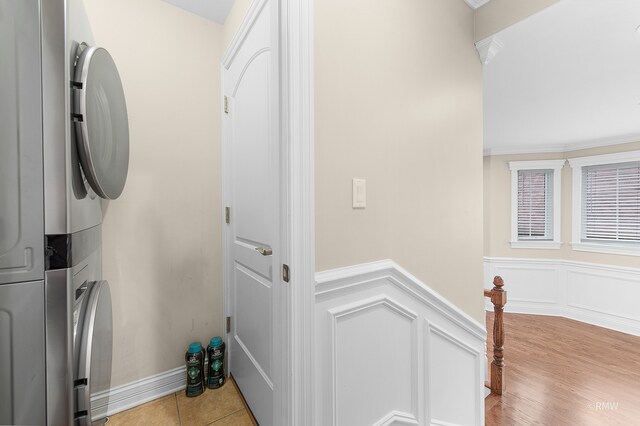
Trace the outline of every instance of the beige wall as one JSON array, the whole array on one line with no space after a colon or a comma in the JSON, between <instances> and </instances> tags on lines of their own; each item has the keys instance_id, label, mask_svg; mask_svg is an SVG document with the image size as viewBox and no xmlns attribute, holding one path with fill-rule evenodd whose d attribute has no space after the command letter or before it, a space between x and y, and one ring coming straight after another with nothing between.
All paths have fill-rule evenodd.
<instances>
[{"instance_id":1,"label":"beige wall","mask_svg":"<svg viewBox=\"0 0 640 426\"><path fill-rule=\"evenodd\" d=\"M563 153L546 154L506 155L484 157L485 205L485 256L496 257L558 259L605 264L627 267L638 267L638 260L637 256L614 255L576 251L572 250L569 244L571 242L572 210L571 198L572 194L572 168L566 163L562 171L561 232L562 247L558 250L540 249L512 249L510 245L511 173L508 166L509 161L556 159L563 159L636 150L640 150L640 142L582 150Z\"/></svg>"},{"instance_id":2,"label":"beige wall","mask_svg":"<svg viewBox=\"0 0 640 426\"><path fill-rule=\"evenodd\" d=\"M407 1L400 5L379 1L333 2L316 2L316 117L318 270L391 257L478 320L482 321L482 211L477 208L460 208L461 201L478 207L482 201L481 172L482 70L473 46L473 13L461 0ZM224 27L157 0L84 0L97 43L109 49L120 69L130 114L131 156L128 183L121 198L105 205L103 232L104 276L112 286L114 322L113 387L181 366L187 343L222 333L220 162L220 58L248 8L250 0L237 0ZM368 179L368 209L359 212L350 208L352 176Z\"/></svg>"},{"instance_id":3,"label":"beige wall","mask_svg":"<svg viewBox=\"0 0 640 426\"><path fill-rule=\"evenodd\" d=\"M114 340L112 387L181 366L188 343L195 340L205 341L222 333L221 239L220 192L220 89L219 64L222 48L222 26L157 0L85 0L96 41L110 51L120 70L128 106L131 144L129 177L121 198L109 203L104 212L103 237L103 276L112 284Z\"/></svg>"},{"instance_id":4,"label":"beige wall","mask_svg":"<svg viewBox=\"0 0 640 426\"><path fill-rule=\"evenodd\" d=\"M439 0L390 2L385 0L315 1L315 118L317 271L391 258L480 322L483 321L482 278L482 71L474 46L473 12L463 1ZM351 206L351 178L365 178L367 182L367 209L354 211Z\"/></svg>"},{"instance_id":5,"label":"beige wall","mask_svg":"<svg viewBox=\"0 0 640 426\"><path fill-rule=\"evenodd\" d=\"M560 0L491 0L483 6L476 10L475 17L475 40L479 41L496 33L528 17L559 1Z\"/></svg>"}]
</instances>

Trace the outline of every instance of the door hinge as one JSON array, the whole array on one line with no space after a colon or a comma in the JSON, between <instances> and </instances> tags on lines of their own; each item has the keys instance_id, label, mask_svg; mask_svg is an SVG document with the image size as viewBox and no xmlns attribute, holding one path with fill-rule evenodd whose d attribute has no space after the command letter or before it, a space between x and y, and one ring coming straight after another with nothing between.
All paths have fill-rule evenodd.
<instances>
[{"instance_id":1,"label":"door hinge","mask_svg":"<svg viewBox=\"0 0 640 426\"><path fill-rule=\"evenodd\" d=\"M226 224L230 224L230 207L225 207L225 220Z\"/></svg>"},{"instance_id":2,"label":"door hinge","mask_svg":"<svg viewBox=\"0 0 640 426\"><path fill-rule=\"evenodd\" d=\"M226 95L224 97L224 113L227 114L229 113L228 106L228 99Z\"/></svg>"},{"instance_id":3,"label":"door hinge","mask_svg":"<svg viewBox=\"0 0 640 426\"><path fill-rule=\"evenodd\" d=\"M230 333L231 331L231 317L229 316L227 317L226 318L226 333Z\"/></svg>"},{"instance_id":4,"label":"door hinge","mask_svg":"<svg viewBox=\"0 0 640 426\"><path fill-rule=\"evenodd\" d=\"M282 277L283 281L288 283L290 279L290 274L289 267L287 264L283 264L283 272Z\"/></svg>"}]
</instances>

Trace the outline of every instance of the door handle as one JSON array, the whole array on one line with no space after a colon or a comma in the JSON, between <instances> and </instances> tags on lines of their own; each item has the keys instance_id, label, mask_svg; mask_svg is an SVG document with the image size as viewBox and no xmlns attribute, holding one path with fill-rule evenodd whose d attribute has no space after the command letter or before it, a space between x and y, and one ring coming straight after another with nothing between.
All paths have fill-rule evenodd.
<instances>
[{"instance_id":1,"label":"door handle","mask_svg":"<svg viewBox=\"0 0 640 426\"><path fill-rule=\"evenodd\" d=\"M261 247L257 247L254 249L260 253L260 254L264 256L268 256L272 255L272 249L270 248Z\"/></svg>"}]
</instances>

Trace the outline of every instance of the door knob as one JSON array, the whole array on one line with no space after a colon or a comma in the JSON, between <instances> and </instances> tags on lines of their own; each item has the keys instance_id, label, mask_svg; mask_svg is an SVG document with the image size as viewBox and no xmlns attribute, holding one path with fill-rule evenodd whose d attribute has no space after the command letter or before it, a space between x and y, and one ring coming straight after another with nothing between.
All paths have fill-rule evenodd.
<instances>
[{"instance_id":1,"label":"door knob","mask_svg":"<svg viewBox=\"0 0 640 426\"><path fill-rule=\"evenodd\" d=\"M272 250L271 248L259 247L254 248L262 255L264 256L268 256L272 255Z\"/></svg>"}]
</instances>

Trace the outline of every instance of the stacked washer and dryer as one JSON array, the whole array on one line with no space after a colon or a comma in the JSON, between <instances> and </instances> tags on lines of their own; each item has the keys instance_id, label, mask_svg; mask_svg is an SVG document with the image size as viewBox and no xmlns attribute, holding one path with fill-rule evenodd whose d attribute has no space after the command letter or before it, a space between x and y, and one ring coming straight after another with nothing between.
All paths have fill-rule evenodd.
<instances>
[{"instance_id":1,"label":"stacked washer and dryer","mask_svg":"<svg viewBox=\"0 0 640 426\"><path fill-rule=\"evenodd\" d=\"M102 205L121 194L126 180L129 155L127 111L121 82L111 55L95 45L82 0L0 0L0 424L68 425L102 423L106 413L92 408L92 396L103 394L110 388L112 343L112 312L109 284L102 279L101 238Z\"/></svg>"}]
</instances>

